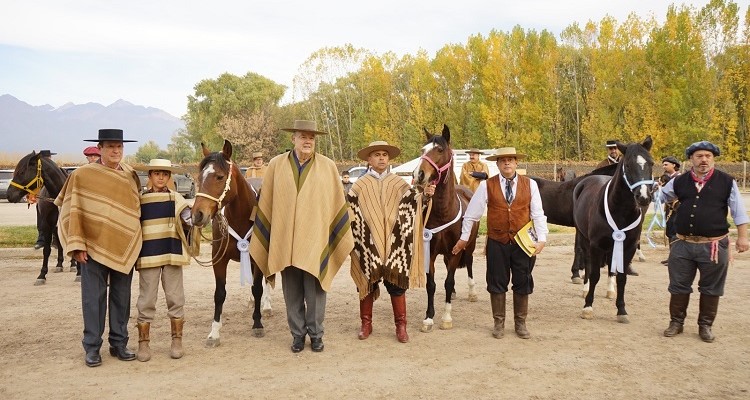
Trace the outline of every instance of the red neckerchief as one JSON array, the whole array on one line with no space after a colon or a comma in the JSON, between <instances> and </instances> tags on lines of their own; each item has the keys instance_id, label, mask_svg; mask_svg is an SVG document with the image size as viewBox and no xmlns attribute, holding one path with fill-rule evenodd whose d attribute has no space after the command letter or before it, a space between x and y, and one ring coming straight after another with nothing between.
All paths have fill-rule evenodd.
<instances>
[{"instance_id":1,"label":"red neckerchief","mask_svg":"<svg viewBox=\"0 0 750 400\"><path fill-rule=\"evenodd\" d=\"M691 177L695 183L696 189L697 187L698 192L700 192L704 185L712 176L714 172L714 168L712 168L705 176L701 178L695 173L693 169L691 169L690 174Z\"/></svg>"}]
</instances>

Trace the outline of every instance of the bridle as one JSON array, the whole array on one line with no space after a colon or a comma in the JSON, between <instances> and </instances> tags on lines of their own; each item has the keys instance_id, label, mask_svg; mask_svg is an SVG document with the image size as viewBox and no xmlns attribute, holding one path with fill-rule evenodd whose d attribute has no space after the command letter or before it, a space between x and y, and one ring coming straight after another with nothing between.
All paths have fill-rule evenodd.
<instances>
[{"instance_id":1,"label":"bridle","mask_svg":"<svg viewBox=\"0 0 750 400\"><path fill-rule=\"evenodd\" d=\"M19 189L25 191L30 195L36 197L43 186L44 182L42 175L42 163L41 158L37 158L37 172L35 177L27 184L23 186L16 182L12 179L8 184ZM34 189L31 189L32 185L36 185Z\"/></svg>"},{"instance_id":2,"label":"bridle","mask_svg":"<svg viewBox=\"0 0 750 400\"><path fill-rule=\"evenodd\" d=\"M230 189L232 174L232 161L227 161L228 165L229 163L228 175L225 186L221 195L217 198L205 193L201 192L196 193L195 197L204 197L214 201L218 203L218 207L217 214L223 207L222 202Z\"/></svg>"},{"instance_id":3,"label":"bridle","mask_svg":"<svg viewBox=\"0 0 750 400\"><path fill-rule=\"evenodd\" d=\"M626 166L623 162L622 169L623 173L622 174L625 182L631 190L633 190L638 187L644 185L653 185L655 182L653 178L651 179L646 179L638 181L632 184L629 181L627 177L626 170Z\"/></svg>"},{"instance_id":4,"label":"bridle","mask_svg":"<svg viewBox=\"0 0 750 400\"><path fill-rule=\"evenodd\" d=\"M444 166L440 167L429 157L425 154L421 156L421 159L426 161L438 172L438 176L435 180L431 181L431 185L437 185L441 180L443 173L447 171L452 165L453 159L453 155L452 150L448 149L450 157L448 162ZM444 179L443 177L443 183L447 183L448 178L449 174L447 172Z\"/></svg>"}]
</instances>

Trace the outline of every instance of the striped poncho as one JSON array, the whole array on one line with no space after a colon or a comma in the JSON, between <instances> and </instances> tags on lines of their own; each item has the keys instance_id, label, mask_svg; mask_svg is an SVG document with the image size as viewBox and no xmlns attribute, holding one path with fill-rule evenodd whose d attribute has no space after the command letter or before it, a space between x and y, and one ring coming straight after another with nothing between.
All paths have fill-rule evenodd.
<instances>
[{"instance_id":1,"label":"striped poncho","mask_svg":"<svg viewBox=\"0 0 750 400\"><path fill-rule=\"evenodd\" d=\"M143 245L137 263L137 269L157 267L168 265L178 266L190 264L190 256L188 251L189 245L187 241L180 214L188 205L184 198L178 193L172 191L155 193L149 192L141 194L141 216L143 240Z\"/></svg>"},{"instance_id":2,"label":"striped poncho","mask_svg":"<svg viewBox=\"0 0 750 400\"><path fill-rule=\"evenodd\" d=\"M291 151L272 158L265 173L250 245L250 254L266 277L279 272L289 266L297 267L317 277L323 289L328 292L333 279L353 247L353 242L347 204L338 172L332 160L316 153L300 173Z\"/></svg>"},{"instance_id":3,"label":"striped poncho","mask_svg":"<svg viewBox=\"0 0 750 400\"><path fill-rule=\"evenodd\" d=\"M86 251L96 261L116 271L127 274L132 270L141 249L142 239L140 218L139 183L133 169L127 165L121 164L122 170L116 170L97 163L91 163L78 168L69 176L55 202L60 209L58 226L60 242L70 258L74 251Z\"/></svg>"},{"instance_id":4,"label":"striped poncho","mask_svg":"<svg viewBox=\"0 0 750 400\"><path fill-rule=\"evenodd\" d=\"M388 174L380 180L368 174L358 179L346 196L352 207L352 229L355 240L355 247L351 254L351 275L358 289L361 300L371 292L373 282L378 282L381 278L404 289L424 286L425 281L422 234L422 197L400 177L393 174Z\"/></svg>"}]
</instances>

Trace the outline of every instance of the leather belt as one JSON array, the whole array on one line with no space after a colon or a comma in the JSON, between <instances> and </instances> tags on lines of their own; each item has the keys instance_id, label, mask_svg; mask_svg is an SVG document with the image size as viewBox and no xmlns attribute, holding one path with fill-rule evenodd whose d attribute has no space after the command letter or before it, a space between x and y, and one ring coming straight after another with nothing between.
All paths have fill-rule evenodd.
<instances>
[{"instance_id":1,"label":"leather belt","mask_svg":"<svg viewBox=\"0 0 750 400\"><path fill-rule=\"evenodd\" d=\"M709 243L720 240L728 236L728 233L721 236L713 237L697 236L677 234L678 239L693 243Z\"/></svg>"}]
</instances>

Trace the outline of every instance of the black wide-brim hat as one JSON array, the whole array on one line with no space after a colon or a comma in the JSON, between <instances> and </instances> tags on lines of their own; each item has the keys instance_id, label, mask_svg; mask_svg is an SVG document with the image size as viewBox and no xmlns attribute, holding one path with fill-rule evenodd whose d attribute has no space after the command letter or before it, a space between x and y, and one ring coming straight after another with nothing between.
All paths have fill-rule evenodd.
<instances>
[{"instance_id":1,"label":"black wide-brim hat","mask_svg":"<svg viewBox=\"0 0 750 400\"><path fill-rule=\"evenodd\" d=\"M138 142L135 140L123 140L123 130L119 129L100 129L98 132L99 139L87 139L83 141L92 142L114 141L123 142Z\"/></svg>"}]
</instances>

